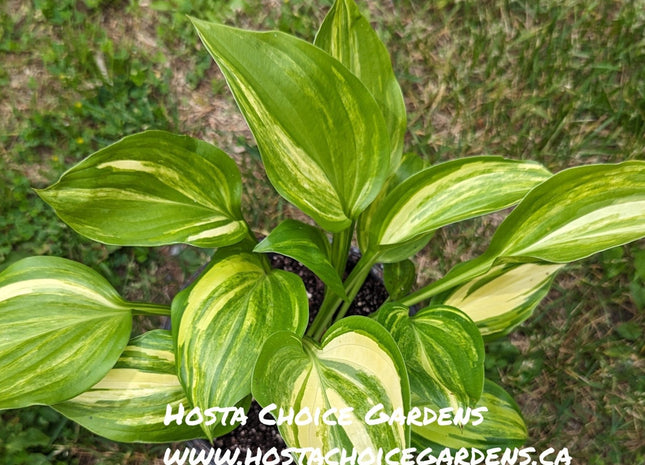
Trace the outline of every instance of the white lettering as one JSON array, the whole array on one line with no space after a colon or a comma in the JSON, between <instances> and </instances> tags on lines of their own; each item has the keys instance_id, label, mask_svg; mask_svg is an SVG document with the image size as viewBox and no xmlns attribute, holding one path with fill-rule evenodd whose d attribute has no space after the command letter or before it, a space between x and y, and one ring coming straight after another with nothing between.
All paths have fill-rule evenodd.
<instances>
[{"instance_id":1,"label":"white lettering","mask_svg":"<svg viewBox=\"0 0 645 465\"><path fill-rule=\"evenodd\" d=\"M170 448L166 448L163 460L165 465L172 465L176 463L178 465L183 465L186 461L191 450L185 447L183 454L180 454L179 450L175 450L170 457Z\"/></svg>"},{"instance_id":2,"label":"white lettering","mask_svg":"<svg viewBox=\"0 0 645 465\"><path fill-rule=\"evenodd\" d=\"M272 415L272 413L271 412L277 408L276 404L272 403L261 410L259 414L259 419L262 424L266 425L273 426L276 424L275 420L271 419L272 418L267 418L267 414Z\"/></svg>"},{"instance_id":3,"label":"white lettering","mask_svg":"<svg viewBox=\"0 0 645 465\"><path fill-rule=\"evenodd\" d=\"M167 403L166 410L164 421L164 425L167 426L173 421L176 421L176 425L181 425L184 414L184 408L182 403L179 403L177 415L172 413L173 410L171 405Z\"/></svg>"},{"instance_id":4,"label":"white lettering","mask_svg":"<svg viewBox=\"0 0 645 465\"><path fill-rule=\"evenodd\" d=\"M367 425L375 425L387 422L389 417L385 413L380 411L384 409L383 404L379 403L370 409L366 414L364 420ZM378 412L380 412L378 418L374 419L373 416Z\"/></svg>"},{"instance_id":5,"label":"white lettering","mask_svg":"<svg viewBox=\"0 0 645 465\"><path fill-rule=\"evenodd\" d=\"M417 465L432 465L436 464L436 459L432 454L432 449L430 448L425 448L417 457Z\"/></svg>"},{"instance_id":6,"label":"white lettering","mask_svg":"<svg viewBox=\"0 0 645 465\"><path fill-rule=\"evenodd\" d=\"M448 408L444 408L440 409L439 418L437 421L437 424L443 426L450 426L452 423L451 418L451 414L453 410L453 408L447 407Z\"/></svg>"},{"instance_id":7,"label":"white lettering","mask_svg":"<svg viewBox=\"0 0 645 465\"><path fill-rule=\"evenodd\" d=\"M486 465L500 465L499 460L498 461L499 455L497 455L501 452L501 448L499 447L495 447L497 448L492 448L487 450Z\"/></svg>"},{"instance_id":8,"label":"white lettering","mask_svg":"<svg viewBox=\"0 0 645 465\"><path fill-rule=\"evenodd\" d=\"M572 460L568 452L568 448L563 448L563 449L559 451L556 457L556 465L560 465L561 464L566 465L570 465Z\"/></svg>"},{"instance_id":9,"label":"white lettering","mask_svg":"<svg viewBox=\"0 0 645 465\"><path fill-rule=\"evenodd\" d=\"M210 464L214 454L214 449L210 448L208 456L206 456L205 450L200 450L198 455L195 456L196 449L192 449L189 459L189 463L192 465L197 465L201 462L204 465L208 465Z\"/></svg>"}]
</instances>

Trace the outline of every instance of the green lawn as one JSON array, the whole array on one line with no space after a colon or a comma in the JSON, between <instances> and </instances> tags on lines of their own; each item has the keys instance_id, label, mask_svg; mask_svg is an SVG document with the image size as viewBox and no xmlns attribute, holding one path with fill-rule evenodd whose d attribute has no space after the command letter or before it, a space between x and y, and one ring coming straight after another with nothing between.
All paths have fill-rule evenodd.
<instances>
[{"instance_id":1,"label":"green lawn","mask_svg":"<svg viewBox=\"0 0 645 465\"><path fill-rule=\"evenodd\" d=\"M218 72L188 23L186 15L260 29L282 29L311 41L332 0L152 0L144 2L85 0L3 0L0 7L0 269L29 254L54 254L81 261L98 269L128 298L168 303L183 281L208 257L204 252L187 246L155 249L106 247L78 237L33 194L30 187L45 187L79 159L124 136L150 128L174 130L212 141L236 158L246 180L245 204L256 207L244 213L259 234L293 213L266 182L254 143ZM374 0L358 2L389 49L409 109L406 148L432 162L487 153L539 161L555 172L573 165L645 158L645 0L471 1ZM566 269L536 314L510 336L488 345L487 373L515 395L529 425L529 445L539 450L568 447L575 464L635 464L644 462L645 429L645 242L604 252ZM118 445L98 439L44 407L0 413L0 463L150 463L163 457L163 447ZM439 277L456 263L482 251L501 215L441 230L416 260L425 280ZM144 328L154 323L139 321Z\"/></svg>"}]
</instances>

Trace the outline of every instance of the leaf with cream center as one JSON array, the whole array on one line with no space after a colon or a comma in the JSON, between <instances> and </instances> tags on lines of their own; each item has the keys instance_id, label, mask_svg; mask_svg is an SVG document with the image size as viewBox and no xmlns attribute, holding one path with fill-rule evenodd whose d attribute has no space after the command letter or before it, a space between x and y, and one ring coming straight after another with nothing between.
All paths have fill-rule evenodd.
<instances>
[{"instance_id":1,"label":"leaf with cream center","mask_svg":"<svg viewBox=\"0 0 645 465\"><path fill-rule=\"evenodd\" d=\"M393 71L389 53L368 21L360 12L353 0L336 0L326 17L317 34L314 43L342 63L355 75L359 78L375 98L383 114L389 133L392 146L391 151L390 168L391 172L398 167L403 149L403 139L406 129L406 109L401 90Z\"/></svg>"},{"instance_id":2,"label":"leaf with cream center","mask_svg":"<svg viewBox=\"0 0 645 465\"><path fill-rule=\"evenodd\" d=\"M390 168L390 143L387 128L378 104L362 82L337 60L316 46L280 32L252 32L200 20L192 19L202 41L222 71L232 92L256 139L269 180L281 195L311 217L324 229L335 232L346 229L375 198L383 185Z\"/></svg>"},{"instance_id":3,"label":"leaf with cream center","mask_svg":"<svg viewBox=\"0 0 645 465\"><path fill-rule=\"evenodd\" d=\"M58 403L75 396L88 389L105 376L115 363L128 342L132 325L131 308L102 276L87 266L62 258L44 256L26 258L7 267L0 275L0 405L0 409L25 407L30 405Z\"/></svg>"},{"instance_id":4,"label":"leaf with cream center","mask_svg":"<svg viewBox=\"0 0 645 465\"><path fill-rule=\"evenodd\" d=\"M375 320L382 324L392 335L404 358L410 381L413 406L437 405L443 408L466 408L476 403L481 395L484 381L484 344L478 329L469 317L456 308L443 305L425 308L410 316L408 307L398 304L390 303L382 306L374 316Z\"/></svg>"},{"instance_id":5,"label":"leaf with cream center","mask_svg":"<svg viewBox=\"0 0 645 465\"><path fill-rule=\"evenodd\" d=\"M173 337L176 341L176 350L178 375L190 402L203 410L213 407L232 407L240 402L250 394L252 370L264 341L276 331L287 330L302 335L308 321L308 300L302 280L295 274L280 270L266 271L261 255L249 253L234 253L223 257L215 256L214 262L193 284L175 297L172 306ZM207 425L203 422L202 426L208 437L212 438L216 432L217 425Z\"/></svg>"},{"instance_id":6,"label":"leaf with cream center","mask_svg":"<svg viewBox=\"0 0 645 465\"><path fill-rule=\"evenodd\" d=\"M93 432L114 441L158 443L192 439L204 436L200 426L189 426L183 420L180 426L175 421L166 426L164 422L167 406L171 408L173 413L178 413L180 403L187 413L191 408L176 374L175 359L172 337L169 331L161 330L154 330L145 333L131 340L115 365L104 378L87 391L65 402L53 405L54 409Z\"/></svg>"},{"instance_id":7,"label":"leaf with cream center","mask_svg":"<svg viewBox=\"0 0 645 465\"><path fill-rule=\"evenodd\" d=\"M258 359L253 376L253 395L263 407L274 405L276 409L317 412L323 415L333 409L326 419L337 424L318 421L289 422L278 426L282 436L289 447L317 448L324 454L336 448L360 452L369 448L375 451L381 448L387 451L408 446L409 426L398 423L367 424L365 418L369 411L380 404L384 412L406 412L409 408L409 386L404 364L395 342L382 326L368 318L353 316L342 319L330 328L319 345L308 339L302 339L293 333L279 332L267 340Z\"/></svg>"},{"instance_id":8,"label":"leaf with cream center","mask_svg":"<svg viewBox=\"0 0 645 465\"><path fill-rule=\"evenodd\" d=\"M145 131L125 138L91 155L63 174L57 183L37 192L56 212L61 219L79 233L93 240L107 244L131 246L152 246L179 243L186 243L202 247L218 247L237 243L248 235L247 228L241 214L241 176L234 161L222 151L203 141L162 131Z\"/></svg>"}]
</instances>

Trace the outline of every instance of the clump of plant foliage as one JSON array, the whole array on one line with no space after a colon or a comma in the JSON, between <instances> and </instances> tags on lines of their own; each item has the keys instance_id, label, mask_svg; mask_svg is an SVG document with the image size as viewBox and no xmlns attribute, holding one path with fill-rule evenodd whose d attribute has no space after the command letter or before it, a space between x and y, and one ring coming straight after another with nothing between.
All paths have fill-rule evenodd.
<instances>
[{"instance_id":1,"label":"clump of plant foliage","mask_svg":"<svg viewBox=\"0 0 645 465\"><path fill-rule=\"evenodd\" d=\"M430 166L416 155L402 153L406 121L404 102L385 47L352 0L336 0L311 44L281 32L254 32L192 19L200 38L220 68L258 144L268 178L279 194L311 218L312 224L286 219L259 243L241 213L242 178L232 158L207 142L162 131L148 131L126 137L78 162L52 186L37 192L62 220L81 235L104 244L151 247L179 243L218 250L194 283L175 296L171 306L124 301L102 276L81 263L50 256L23 258L0 273L0 409L46 404L98 434L117 441L164 442L225 435L234 424L164 425L166 408L248 407L252 396L263 406L309 411L352 408L352 428L337 424L282 424L279 429L288 446L323 449L462 447L484 448L522 445L527 429L515 402L502 388L484 378L484 341L503 335L528 318L548 290L557 272L567 263L645 237L645 161L579 166L554 174L538 163L491 156L468 157ZM429 242L436 230L456 222L507 209L516 206L497 229L483 255L455 267L440 279L413 290L415 271L411 258ZM380 403L386 412L487 408L486 421L447 425L388 422L368 426L361 419ZM381 262L390 299L369 317L345 316L371 267ZM270 266L267 253L289 255L313 271L326 285L326 297L310 326L307 293L299 276ZM134 314L171 315L172 331L154 330L130 339ZM352 240L360 247L361 259L343 281Z\"/></svg>"}]
</instances>

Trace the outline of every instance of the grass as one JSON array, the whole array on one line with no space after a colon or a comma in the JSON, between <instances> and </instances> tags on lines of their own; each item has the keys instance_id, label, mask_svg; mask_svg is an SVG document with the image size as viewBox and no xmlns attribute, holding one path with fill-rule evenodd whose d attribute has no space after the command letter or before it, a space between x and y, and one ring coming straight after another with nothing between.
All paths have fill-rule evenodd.
<instances>
[{"instance_id":1,"label":"grass","mask_svg":"<svg viewBox=\"0 0 645 465\"><path fill-rule=\"evenodd\" d=\"M122 136L149 128L170 129L213 141L236 158L247 183L244 204L257 207L244 213L259 233L294 214L266 182L252 138L223 83L186 19L187 14L251 28L278 28L310 40L331 1L228 0L214 3L203 0L107 1L5 0L0 6L0 267L31 254L56 254L94 265L127 297L168 303L182 281L208 257L193 247L111 248L83 240L57 220L29 189L48 185L77 160ZM573 165L602 161L611 162L645 158L645 4L642 0L440 1L385 0L359 3L388 47L406 100L409 124L405 150L416 152L432 163L468 155L497 154L520 159L536 159L555 172ZM488 345L487 372L515 395L530 427L528 445L539 449L568 447L575 463L600 464L642 463L644 459L645 371L645 256L642 242L606 252L574 265L560 275L540 310L512 335ZM155 463L162 455L156 447L119 445L97 439L43 407L0 413L0 463ZM502 214L443 229L415 261L424 279L435 279L456 263L482 251Z\"/></svg>"}]
</instances>

